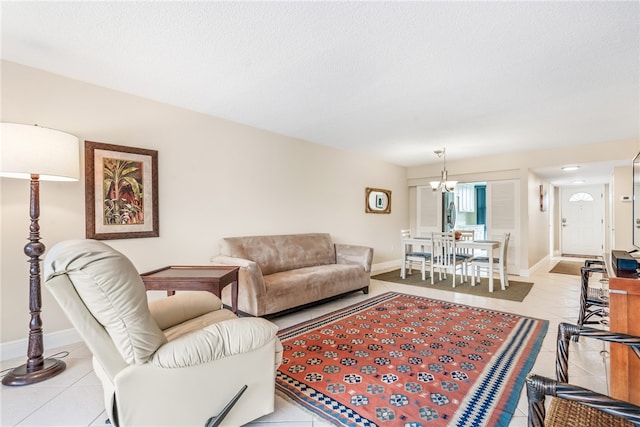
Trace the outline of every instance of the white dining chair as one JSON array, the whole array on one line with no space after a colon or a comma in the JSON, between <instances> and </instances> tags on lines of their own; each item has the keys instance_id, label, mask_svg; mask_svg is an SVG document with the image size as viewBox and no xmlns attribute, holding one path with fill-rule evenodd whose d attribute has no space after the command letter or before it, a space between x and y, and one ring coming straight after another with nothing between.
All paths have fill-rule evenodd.
<instances>
[{"instance_id":1,"label":"white dining chair","mask_svg":"<svg viewBox=\"0 0 640 427\"><path fill-rule=\"evenodd\" d=\"M412 268L413 264L419 264L422 276L422 280L426 280L426 269L427 263L431 264L431 253L424 250L424 245L420 245L419 250L416 250L415 244L406 241L411 238L410 230L404 228L401 232L401 242L403 249L404 257L403 262L404 264L401 270L401 278L406 279L405 271L408 271L408 274L412 275ZM425 240L425 245L429 244L431 243Z\"/></svg>"},{"instance_id":2,"label":"white dining chair","mask_svg":"<svg viewBox=\"0 0 640 427\"><path fill-rule=\"evenodd\" d=\"M467 247L462 247L456 244L456 257L458 261L462 263L463 269L463 281L465 281L471 277L471 271L469 261L473 258L474 254L474 249ZM475 234L473 230L459 230L455 232L457 242L464 241L473 241L475 237Z\"/></svg>"},{"instance_id":3,"label":"white dining chair","mask_svg":"<svg viewBox=\"0 0 640 427\"><path fill-rule=\"evenodd\" d=\"M504 290L509 286L507 270L507 262L508 246L510 237L510 233L504 233L500 242L499 251L499 255L493 258L493 265L489 265L489 257L487 256L473 257L470 261L472 272L472 284L474 287L476 283L480 283L480 273L482 269L487 269L487 275L492 274L496 271L499 273L501 284L501 289Z\"/></svg>"},{"instance_id":4,"label":"white dining chair","mask_svg":"<svg viewBox=\"0 0 640 427\"><path fill-rule=\"evenodd\" d=\"M447 272L451 271L453 277L452 281L452 285L455 289L456 283L456 272L459 267L460 269L461 280L464 281L464 272L463 267L464 261L456 257L456 240L453 232L433 232L431 235L431 250L432 256L430 268L431 280L432 286L435 282L434 278L436 270L439 276L439 280L443 280L443 272L445 280L447 277Z\"/></svg>"}]
</instances>

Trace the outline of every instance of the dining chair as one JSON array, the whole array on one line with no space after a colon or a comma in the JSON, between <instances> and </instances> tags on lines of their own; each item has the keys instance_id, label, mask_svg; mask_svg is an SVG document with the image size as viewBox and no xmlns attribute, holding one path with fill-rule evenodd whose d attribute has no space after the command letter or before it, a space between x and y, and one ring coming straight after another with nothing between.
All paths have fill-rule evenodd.
<instances>
[{"instance_id":1,"label":"dining chair","mask_svg":"<svg viewBox=\"0 0 640 427\"><path fill-rule=\"evenodd\" d=\"M463 247L456 245L456 257L458 261L462 262L463 269L464 273L464 282L471 276L469 261L473 258L474 254L474 249L467 247ZM475 234L473 230L459 230L455 232L456 240L459 241L473 241L475 237Z\"/></svg>"},{"instance_id":2,"label":"dining chair","mask_svg":"<svg viewBox=\"0 0 640 427\"><path fill-rule=\"evenodd\" d=\"M412 275L412 268L413 264L419 264L420 266L422 276L422 280L426 280L426 267L427 263L431 263L431 253L424 251L424 245L420 245L420 250L416 250L413 243L406 242L406 240L411 238L411 234L409 229L401 229L401 244L403 245L404 259L403 258L404 267L401 271L401 278L405 279L407 275L404 274L408 266L408 274ZM425 245L430 243L425 240Z\"/></svg>"},{"instance_id":3,"label":"dining chair","mask_svg":"<svg viewBox=\"0 0 640 427\"><path fill-rule=\"evenodd\" d=\"M464 281L464 272L463 268L464 261L456 257L456 240L453 232L433 232L431 235L431 249L432 257L430 266L431 284L433 285L435 281L434 278L436 269L438 272L439 280L443 280L443 272L445 280L447 277L447 272L451 271L453 277L452 281L452 285L455 289L456 283L456 271L460 268L461 281Z\"/></svg>"},{"instance_id":4,"label":"dining chair","mask_svg":"<svg viewBox=\"0 0 640 427\"><path fill-rule=\"evenodd\" d=\"M508 246L510 238L510 233L504 233L500 242L499 251L499 255L493 258L493 265L489 265L489 256L472 257L470 261L472 272L472 286L475 286L476 283L480 283L480 272L483 268L487 270L487 275L492 274L497 270L499 274L501 283L501 289L504 290L509 286L507 270L507 262Z\"/></svg>"}]
</instances>

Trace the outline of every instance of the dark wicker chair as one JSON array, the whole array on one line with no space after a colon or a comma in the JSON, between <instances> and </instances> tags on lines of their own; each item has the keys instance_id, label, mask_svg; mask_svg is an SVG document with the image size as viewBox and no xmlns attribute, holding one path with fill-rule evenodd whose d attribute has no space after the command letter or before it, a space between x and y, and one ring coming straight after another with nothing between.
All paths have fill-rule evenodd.
<instances>
[{"instance_id":1,"label":"dark wicker chair","mask_svg":"<svg viewBox=\"0 0 640 427\"><path fill-rule=\"evenodd\" d=\"M535 427L551 426L592 427L640 426L640 407L578 386L569 384L568 373L569 344L572 337L577 335L630 346L638 357L640 357L640 337L604 331L588 327L581 327L565 323L561 323L558 328L558 335L556 357L556 380L530 373L526 380L528 403L528 427ZM545 409L545 395L554 396L550 403L548 414Z\"/></svg>"},{"instance_id":2,"label":"dark wicker chair","mask_svg":"<svg viewBox=\"0 0 640 427\"><path fill-rule=\"evenodd\" d=\"M592 273L596 272L606 274L604 261L600 260L586 260L584 265L581 269L581 286L580 305L577 325L580 327L587 325L601 324L608 325L608 312L609 302L608 289L601 287L589 286L589 280ZM574 341L578 341L579 335L574 335Z\"/></svg>"}]
</instances>

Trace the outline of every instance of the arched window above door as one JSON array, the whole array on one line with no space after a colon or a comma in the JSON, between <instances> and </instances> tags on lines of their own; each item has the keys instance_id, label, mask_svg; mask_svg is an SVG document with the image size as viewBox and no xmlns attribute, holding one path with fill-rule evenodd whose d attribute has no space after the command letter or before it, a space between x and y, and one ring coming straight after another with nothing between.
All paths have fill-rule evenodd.
<instances>
[{"instance_id":1,"label":"arched window above door","mask_svg":"<svg viewBox=\"0 0 640 427\"><path fill-rule=\"evenodd\" d=\"M571 195L569 199L569 202L593 202L594 200L592 196L588 193L583 192L579 192Z\"/></svg>"}]
</instances>

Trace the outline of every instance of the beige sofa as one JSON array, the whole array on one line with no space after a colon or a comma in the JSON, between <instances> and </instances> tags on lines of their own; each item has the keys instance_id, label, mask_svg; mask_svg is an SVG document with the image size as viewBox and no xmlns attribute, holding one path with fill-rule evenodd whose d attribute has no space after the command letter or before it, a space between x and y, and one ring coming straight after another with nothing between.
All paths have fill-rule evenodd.
<instances>
[{"instance_id":1,"label":"beige sofa","mask_svg":"<svg viewBox=\"0 0 640 427\"><path fill-rule=\"evenodd\" d=\"M242 312L255 316L269 316L286 312L359 290L368 293L373 250L369 247L340 244L334 244L329 234L323 233L232 237L223 238L220 242L218 255L212 258L213 264L240 266L238 293L238 309ZM231 287L227 285L222 294L222 299L225 304L231 304Z\"/></svg>"}]
</instances>

